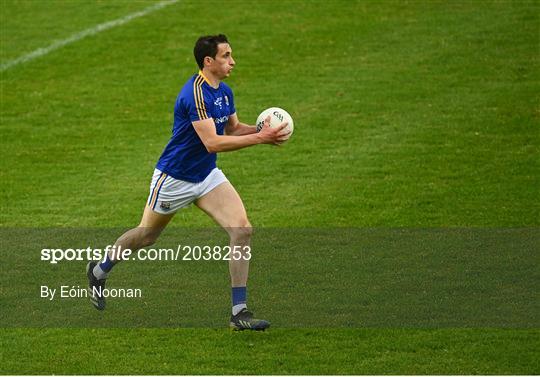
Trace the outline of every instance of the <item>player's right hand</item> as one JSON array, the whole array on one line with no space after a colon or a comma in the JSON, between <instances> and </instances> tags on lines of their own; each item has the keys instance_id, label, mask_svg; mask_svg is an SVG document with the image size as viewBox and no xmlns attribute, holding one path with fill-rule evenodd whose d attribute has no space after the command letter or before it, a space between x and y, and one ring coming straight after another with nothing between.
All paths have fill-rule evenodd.
<instances>
[{"instance_id":1,"label":"player's right hand","mask_svg":"<svg viewBox=\"0 0 540 377\"><path fill-rule=\"evenodd\" d=\"M265 120L263 126L259 132L259 135L263 143L268 144L280 145L288 139L289 131L285 129L288 125L288 122L284 122L277 127L274 128L270 127L270 121L271 117L269 115Z\"/></svg>"}]
</instances>

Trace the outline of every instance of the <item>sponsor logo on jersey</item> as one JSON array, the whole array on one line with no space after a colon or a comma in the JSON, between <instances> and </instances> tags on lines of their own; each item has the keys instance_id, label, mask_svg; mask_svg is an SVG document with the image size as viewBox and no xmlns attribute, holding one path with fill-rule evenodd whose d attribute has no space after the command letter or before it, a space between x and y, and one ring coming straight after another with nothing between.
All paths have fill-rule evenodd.
<instances>
[{"instance_id":1,"label":"sponsor logo on jersey","mask_svg":"<svg viewBox=\"0 0 540 377\"><path fill-rule=\"evenodd\" d=\"M215 123L218 124L227 122L229 118L229 116L222 116L224 117L215 118Z\"/></svg>"}]
</instances>

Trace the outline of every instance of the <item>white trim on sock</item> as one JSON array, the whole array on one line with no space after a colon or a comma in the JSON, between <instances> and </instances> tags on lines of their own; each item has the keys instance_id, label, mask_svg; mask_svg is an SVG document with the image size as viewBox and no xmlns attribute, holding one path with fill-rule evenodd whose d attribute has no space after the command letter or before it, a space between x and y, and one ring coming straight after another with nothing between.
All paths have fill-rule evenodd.
<instances>
[{"instance_id":1,"label":"white trim on sock","mask_svg":"<svg viewBox=\"0 0 540 377\"><path fill-rule=\"evenodd\" d=\"M98 280L107 279L109 274L102 270L102 269L98 263L94 268L93 270L93 274Z\"/></svg>"},{"instance_id":2,"label":"white trim on sock","mask_svg":"<svg viewBox=\"0 0 540 377\"><path fill-rule=\"evenodd\" d=\"M247 308L247 307L246 303L243 303L235 305L232 308L232 312L233 316L237 315L242 309Z\"/></svg>"}]
</instances>

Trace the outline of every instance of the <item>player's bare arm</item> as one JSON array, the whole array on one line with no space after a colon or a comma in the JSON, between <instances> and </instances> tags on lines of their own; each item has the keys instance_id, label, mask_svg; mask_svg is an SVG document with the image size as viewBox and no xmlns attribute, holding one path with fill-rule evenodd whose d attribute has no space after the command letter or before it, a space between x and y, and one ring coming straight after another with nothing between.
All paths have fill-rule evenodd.
<instances>
[{"instance_id":1,"label":"player's bare arm","mask_svg":"<svg viewBox=\"0 0 540 377\"><path fill-rule=\"evenodd\" d=\"M251 134L238 136L226 135L218 135L216 131L214 120L210 118L204 120L192 122L194 128L206 148L210 153L214 153L232 151L259 144L279 144L283 142L287 139L288 131L283 130L287 127L287 123L283 123L279 127L273 128L269 127L269 116L265 121L264 125L260 132Z\"/></svg>"},{"instance_id":2,"label":"player's bare arm","mask_svg":"<svg viewBox=\"0 0 540 377\"><path fill-rule=\"evenodd\" d=\"M225 128L225 132L227 135L236 136L248 135L252 134L257 133L256 126L252 125L245 124L240 122L236 113L230 115L227 125Z\"/></svg>"}]
</instances>

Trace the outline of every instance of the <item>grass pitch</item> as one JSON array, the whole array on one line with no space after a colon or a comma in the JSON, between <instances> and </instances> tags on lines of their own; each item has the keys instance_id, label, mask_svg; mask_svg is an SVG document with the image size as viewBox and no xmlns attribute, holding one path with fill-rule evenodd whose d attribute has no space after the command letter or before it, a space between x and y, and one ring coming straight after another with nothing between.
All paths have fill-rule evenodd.
<instances>
[{"instance_id":1,"label":"grass pitch","mask_svg":"<svg viewBox=\"0 0 540 377\"><path fill-rule=\"evenodd\" d=\"M540 82L539 47L540 4L536 1L458 2L305 2L295 1L250 3L183 1L1 72L1 106L2 158L0 162L1 227L133 227L141 216L153 167L170 135L172 109L179 87L197 70L190 52L198 35L221 32L230 37L237 66L228 82L232 86L240 119L251 124L262 109L276 105L287 109L295 120L295 135L283 148L261 146L219 156L218 163L243 197L251 222L257 227L408 227L438 227L537 228L540 222L538 197L540 184L539 125ZM263 334L232 334L224 329L7 329L2 329L2 372L13 374L139 374L259 374L538 374L538 328L363 329L359 328L275 329ZM153 2L1 1L1 64L82 30L146 8ZM214 225L194 207L177 214L172 227L202 227ZM14 305L6 291L20 289L25 282L13 281L2 284L1 306ZM38 261L26 268L45 268ZM2 275L10 265L3 260Z\"/></svg>"}]
</instances>

